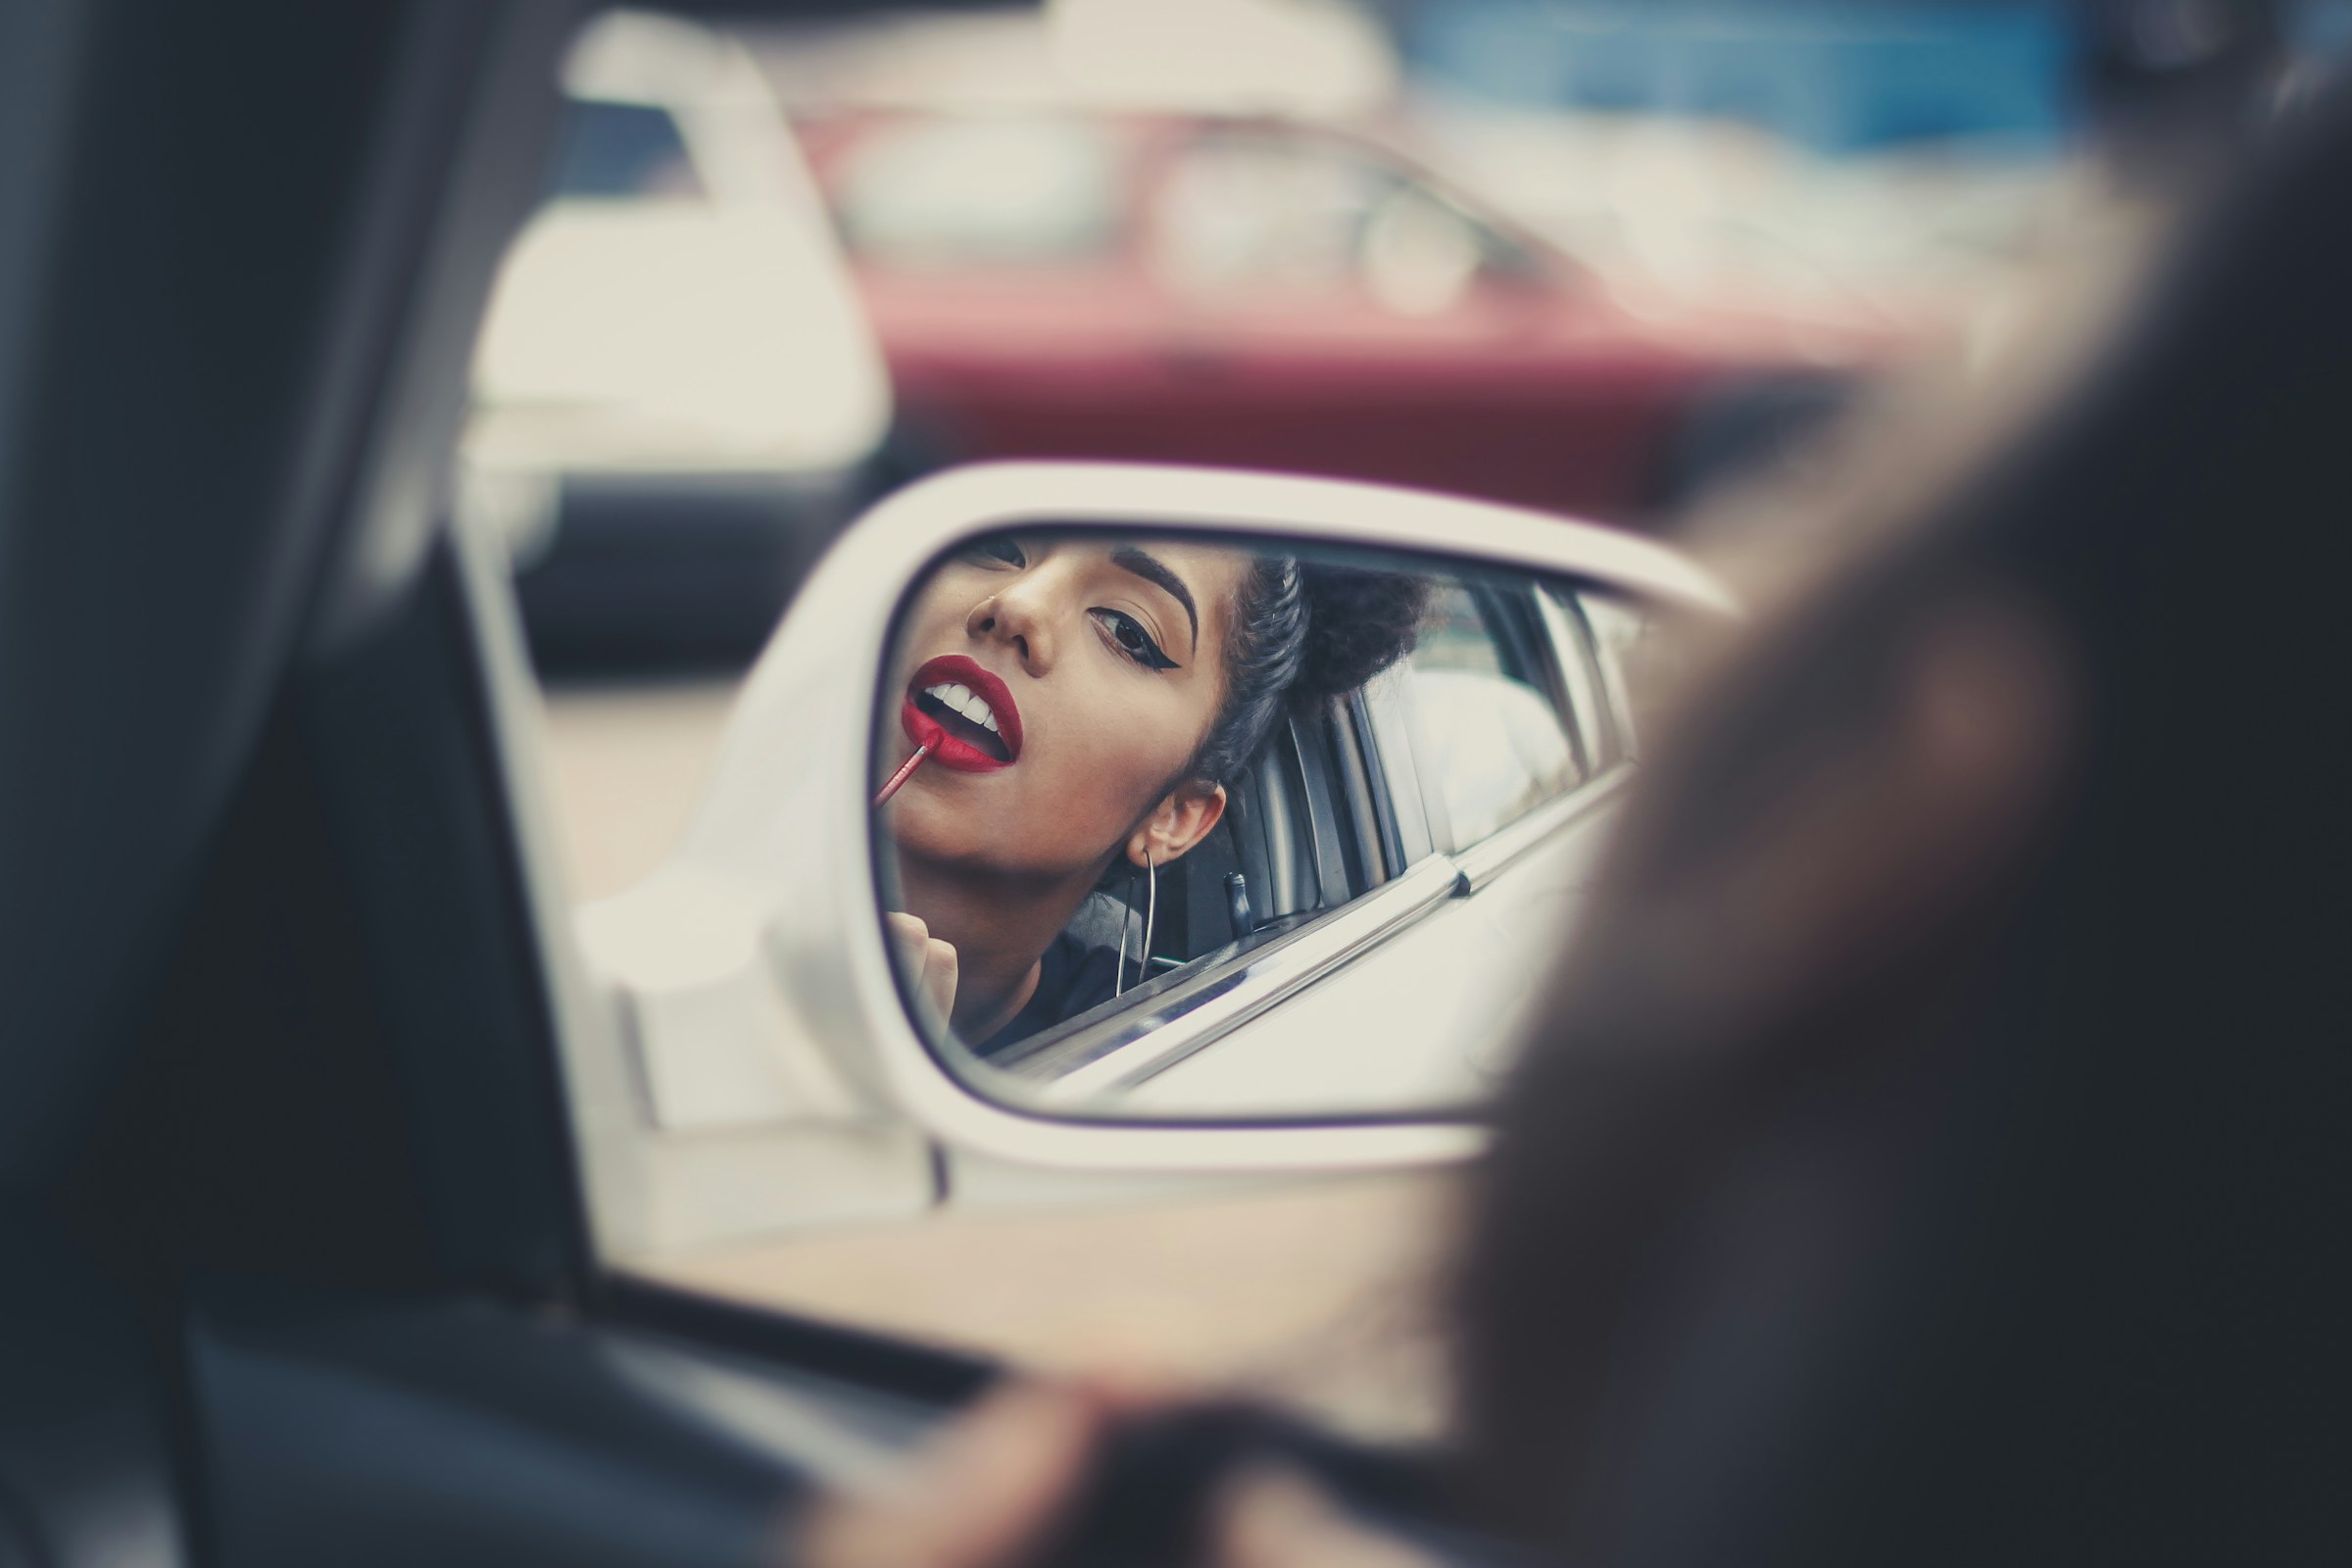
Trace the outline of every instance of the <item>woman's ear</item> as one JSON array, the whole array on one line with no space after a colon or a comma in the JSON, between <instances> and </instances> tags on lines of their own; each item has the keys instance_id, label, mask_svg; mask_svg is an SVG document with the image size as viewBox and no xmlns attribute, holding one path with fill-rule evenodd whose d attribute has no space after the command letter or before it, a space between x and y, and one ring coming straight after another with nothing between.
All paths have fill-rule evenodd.
<instances>
[{"instance_id":1,"label":"woman's ear","mask_svg":"<svg viewBox=\"0 0 2352 1568\"><path fill-rule=\"evenodd\" d=\"M1184 855L1208 835L1222 817L1227 794L1221 785L1188 781L1169 794L1132 835L1127 846L1127 858L1139 868L1152 864L1164 865Z\"/></svg>"}]
</instances>

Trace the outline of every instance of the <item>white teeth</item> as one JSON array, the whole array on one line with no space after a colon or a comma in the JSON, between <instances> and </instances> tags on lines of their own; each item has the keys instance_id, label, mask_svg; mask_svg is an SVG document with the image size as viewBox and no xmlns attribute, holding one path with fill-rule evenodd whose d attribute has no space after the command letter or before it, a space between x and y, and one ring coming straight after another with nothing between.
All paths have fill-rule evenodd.
<instances>
[{"instance_id":1,"label":"white teeth","mask_svg":"<svg viewBox=\"0 0 2352 1568\"><path fill-rule=\"evenodd\" d=\"M987 702L960 683L946 683L926 689L925 694L961 714L969 720L997 733L1002 733L1000 725Z\"/></svg>"}]
</instances>

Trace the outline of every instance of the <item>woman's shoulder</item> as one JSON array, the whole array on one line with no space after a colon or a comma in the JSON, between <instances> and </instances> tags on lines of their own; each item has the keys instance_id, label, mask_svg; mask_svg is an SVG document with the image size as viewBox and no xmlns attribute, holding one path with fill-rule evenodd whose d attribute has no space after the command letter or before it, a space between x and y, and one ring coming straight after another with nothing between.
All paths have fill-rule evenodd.
<instances>
[{"instance_id":1,"label":"woman's shoulder","mask_svg":"<svg viewBox=\"0 0 2352 1568\"><path fill-rule=\"evenodd\" d=\"M1045 1001L1051 1015L1039 1024L1040 1028L1063 1022L1110 999L1116 992L1120 959L1117 948L1092 940L1090 934L1065 928L1050 947L1043 962L1037 1000Z\"/></svg>"},{"instance_id":2,"label":"woman's shoulder","mask_svg":"<svg viewBox=\"0 0 2352 1568\"><path fill-rule=\"evenodd\" d=\"M1102 1004L1116 995L1119 960L1118 949L1089 939L1094 933L1074 924L1059 932L1040 958L1039 980L1028 1004L1008 1023L977 1048L982 1055L990 1055Z\"/></svg>"}]
</instances>

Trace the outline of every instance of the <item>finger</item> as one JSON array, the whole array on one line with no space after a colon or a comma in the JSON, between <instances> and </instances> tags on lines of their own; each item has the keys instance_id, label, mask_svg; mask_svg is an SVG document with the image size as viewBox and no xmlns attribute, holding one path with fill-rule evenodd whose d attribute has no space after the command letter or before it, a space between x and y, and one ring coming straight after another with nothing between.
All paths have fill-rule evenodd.
<instances>
[{"instance_id":1,"label":"finger","mask_svg":"<svg viewBox=\"0 0 2352 1568\"><path fill-rule=\"evenodd\" d=\"M928 939L922 956L922 989L942 1019L952 1015L959 975L959 963L956 951L951 944L939 939Z\"/></svg>"},{"instance_id":2,"label":"finger","mask_svg":"<svg viewBox=\"0 0 2352 1568\"><path fill-rule=\"evenodd\" d=\"M1244 1473L1222 1493L1213 1528L1212 1568L1439 1568L1437 1560L1396 1538L1367 1527L1333 1503L1320 1489L1292 1469L1264 1466Z\"/></svg>"},{"instance_id":3,"label":"finger","mask_svg":"<svg viewBox=\"0 0 2352 1568\"><path fill-rule=\"evenodd\" d=\"M885 913L885 924L897 967L912 982L919 986L926 966L928 948L934 939L929 938L926 924L913 915L898 911Z\"/></svg>"},{"instance_id":4,"label":"finger","mask_svg":"<svg viewBox=\"0 0 2352 1568\"><path fill-rule=\"evenodd\" d=\"M990 1396L933 1445L908 1472L882 1494L839 1502L819 1512L807 1539L804 1560L817 1568L1007 1568L1038 1543L1078 1485L1106 1414L1082 1389L1027 1382Z\"/></svg>"},{"instance_id":5,"label":"finger","mask_svg":"<svg viewBox=\"0 0 2352 1568\"><path fill-rule=\"evenodd\" d=\"M1163 1410L1202 1398L1202 1387L1174 1370L1138 1360L1101 1367L1081 1374L1076 1382L1085 1396L1095 1401L1112 1419L1126 1420Z\"/></svg>"}]
</instances>

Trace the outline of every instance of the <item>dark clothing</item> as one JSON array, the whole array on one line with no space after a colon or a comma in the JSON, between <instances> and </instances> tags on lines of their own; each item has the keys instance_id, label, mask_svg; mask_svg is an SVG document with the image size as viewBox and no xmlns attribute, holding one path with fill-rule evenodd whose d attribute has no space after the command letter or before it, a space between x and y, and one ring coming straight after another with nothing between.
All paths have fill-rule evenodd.
<instances>
[{"instance_id":1,"label":"dark clothing","mask_svg":"<svg viewBox=\"0 0 2352 1568\"><path fill-rule=\"evenodd\" d=\"M1064 930L1041 956L1039 982L1029 1002L1003 1028L974 1048L983 1058L992 1057L1032 1035L1058 1024L1114 997L1120 956L1115 949L1088 946Z\"/></svg>"}]
</instances>

